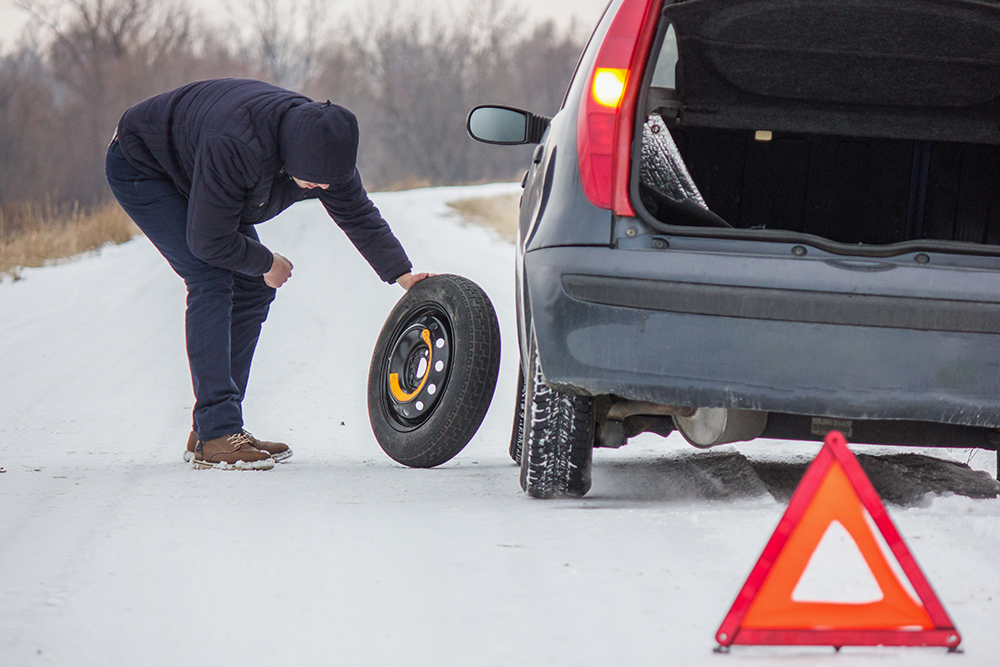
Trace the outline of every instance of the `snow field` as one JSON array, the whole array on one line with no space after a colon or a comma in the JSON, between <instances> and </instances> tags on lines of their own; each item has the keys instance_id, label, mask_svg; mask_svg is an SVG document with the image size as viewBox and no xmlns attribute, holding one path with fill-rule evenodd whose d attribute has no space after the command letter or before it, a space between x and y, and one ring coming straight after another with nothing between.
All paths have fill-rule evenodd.
<instances>
[{"instance_id":1,"label":"snow field","mask_svg":"<svg viewBox=\"0 0 1000 667\"><path fill-rule=\"evenodd\" d=\"M463 665L674 665L733 664L922 666L943 664L994 665L1000 644L995 628L1000 602L1000 500L936 494L913 506L889 506L890 514L964 637L962 657L931 649L736 648L727 657L711 653L716 630L784 510L753 467L760 462L803 463L817 453L818 445L761 441L697 452L677 437L640 436L620 451L596 451L593 492L580 501L533 501L519 491L516 469L507 456L517 365L513 296L513 248L482 229L462 225L445 204L451 200L519 191L513 184L375 194L374 198L420 270L459 273L479 283L491 297L500 319L503 351L500 379L490 412L475 439L454 461L434 470L406 470L383 455L369 429L364 391L371 351L382 322L403 290L382 284L320 207L302 203L259 229L264 243L295 263L292 279L280 291L260 341L245 407L247 427L260 437L288 441L296 456L267 473L195 471L181 461L193 405L183 343L184 286L144 238L66 264L24 272L25 281L0 284L0 542L0 665ZM970 465L995 476L993 453L977 452ZM969 452L941 450L928 455L965 462ZM857 453L897 453L888 448L854 448Z\"/></svg>"}]
</instances>

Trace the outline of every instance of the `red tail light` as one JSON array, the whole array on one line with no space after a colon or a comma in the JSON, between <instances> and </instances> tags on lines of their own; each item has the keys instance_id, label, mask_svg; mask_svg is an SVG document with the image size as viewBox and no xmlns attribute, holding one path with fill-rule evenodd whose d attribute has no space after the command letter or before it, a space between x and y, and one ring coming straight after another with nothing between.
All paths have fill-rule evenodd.
<instances>
[{"instance_id":1,"label":"red tail light","mask_svg":"<svg viewBox=\"0 0 1000 667\"><path fill-rule=\"evenodd\" d=\"M647 52L654 35L663 0L624 0L613 19L588 76L588 82L580 103L578 123L578 153L581 178L585 194L594 205L625 216L635 216L629 197L629 187L635 107Z\"/></svg>"}]
</instances>

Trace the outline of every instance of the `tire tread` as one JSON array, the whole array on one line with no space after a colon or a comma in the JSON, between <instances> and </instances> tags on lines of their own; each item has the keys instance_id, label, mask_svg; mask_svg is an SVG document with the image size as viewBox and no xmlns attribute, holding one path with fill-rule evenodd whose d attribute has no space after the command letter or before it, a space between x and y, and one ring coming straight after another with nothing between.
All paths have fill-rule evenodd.
<instances>
[{"instance_id":1,"label":"tire tread","mask_svg":"<svg viewBox=\"0 0 1000 667\"><path fill-rule=\"evenodd\" d=\"M526 427L522 453L522 486L529 495L536 498L581 497L590 490L594 427L593 422L593 400L589 397L566 394L546 384L540 368L536 361L532 380L531 405L526 407L526 413L530 408L530 418L525 414Z\"/></svg>"}]
</instances>

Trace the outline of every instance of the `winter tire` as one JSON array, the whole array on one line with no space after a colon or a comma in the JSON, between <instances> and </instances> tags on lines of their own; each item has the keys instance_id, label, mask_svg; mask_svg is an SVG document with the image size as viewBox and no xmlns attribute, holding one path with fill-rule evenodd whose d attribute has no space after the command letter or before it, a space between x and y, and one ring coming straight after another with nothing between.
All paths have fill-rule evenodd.
<instances>
[{"instance_id":1,"label":"winter tire","mask_svg":"<svg viewBox=\"0 0 1000 667\"><path fill-rule=\"evenodd\" d=\"M378 337L369 371L367 397L369 417L375 437L387 455L403 465L419 468L435 467L451 459L467 445L480 426L492 399L498 377L500 354L500 338L497 318L491 302L481 288L470 280L454 275L438 275L421 280L407 292L390 313Z\"/></svg>"},{"instance_id":2,"label":"winter tire","mask_svg":"<svg viewBox=\"0 0 1000 667\"><path fill-rule=\"evenodd\" d=\"M537 358L533 345L528 366L530 376L524 380L527 386L523 443L521 453L521 488L534 498L581 497L589 491L591 484L592 457L595 432L593 402L592 397L567 394L547 385Z\"/></svg>"}]
</instances>

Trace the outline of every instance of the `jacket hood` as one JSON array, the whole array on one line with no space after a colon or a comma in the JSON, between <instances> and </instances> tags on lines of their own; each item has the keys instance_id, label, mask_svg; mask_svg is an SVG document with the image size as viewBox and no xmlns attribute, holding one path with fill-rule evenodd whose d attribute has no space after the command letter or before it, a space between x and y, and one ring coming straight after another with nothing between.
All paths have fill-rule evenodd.
<instances>
[{"instance_id":1,"label":"jacket hood","mask_svg":"<svg viewBox=\"0 0 1000 667\"><path fill-rule=\"evenodd\" d=\"M353 113L345 108L328 101L307 103L289 109L282 118L279 133L279 144L280 156L286 172L293 177L310 182L327 184L345 180L355 173L359 134L357 119Z\"/></svg>"}]
</instances>

